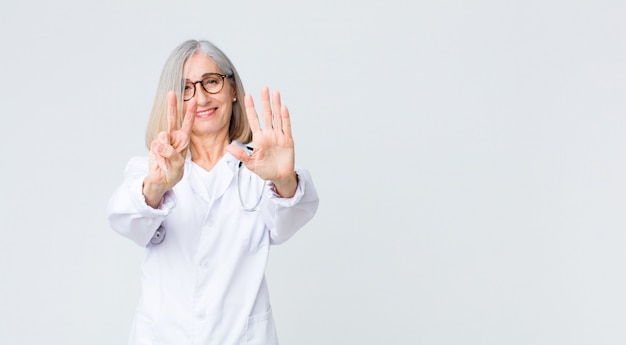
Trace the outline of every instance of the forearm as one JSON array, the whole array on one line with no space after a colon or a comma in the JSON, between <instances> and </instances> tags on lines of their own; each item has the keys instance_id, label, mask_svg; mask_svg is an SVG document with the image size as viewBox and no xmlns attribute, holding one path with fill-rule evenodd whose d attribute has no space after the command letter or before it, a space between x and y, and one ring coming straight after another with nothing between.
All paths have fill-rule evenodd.
<instances>
[{"instance_id":1,"label":"forearm","mask_svg":"<svg viewBox=\"0 0 626 345\"><path fill-rule=\"evenodd\" d=\"M146 203L141 191L141 179L134 181L128 181L118 188L109 201L107 208L107 215L111 228L123 236L128 238L139 245L145 246L153 236L154 232L169 214L175 205L175 198L172 192L165 193L162 198L163 200L158 208L154 208Z\"/></svg>"},{"instance_id":2,"label":"forearm","mask_svg":"<svg viewBox=\"0 0 626 345\"><path fill-rule=\"evenodd\" d=\"M159 197L157 208L149 205L143 191L146 186L144 183L147 172L147 157L132 158L127 165L125 172L125 177L123 183L115 190L108 203L107 208L107 216L112 229L124 236L143 246L148 243L155 231L175 206L176 200L173 191L166 192Z\"/></svg>"},{"instance_id":3,"label":"forearm","mask_svg":"<svg viewBox=\"0 0 626 345\"><path fill-rule=\"evenodd\" d=\"M262 208L267 226L269 227L272 244L279 244L290 238L312 218L317 211L319 200L316 190L310 175L307 170L297 170L296 189L291 198L286 198L276 195L264 201L264 206ZM277 192L276 185L273 190Z\"/></svg>"}]
</instances>

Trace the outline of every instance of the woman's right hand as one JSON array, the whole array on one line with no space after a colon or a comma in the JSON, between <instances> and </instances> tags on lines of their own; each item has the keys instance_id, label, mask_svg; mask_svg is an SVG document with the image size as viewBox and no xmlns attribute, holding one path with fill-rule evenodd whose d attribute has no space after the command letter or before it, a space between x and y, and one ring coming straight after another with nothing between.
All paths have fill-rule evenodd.
<instances>
[{"instance_id":1,"label":"woman's right hand","mask_svg":"<svg viewBox=\"0 0 626 345\"><path fill-rule=\"evenodd\" d=\"M190 135L194 120L196 111L196 104L195 99L190 100L188 104L181 128L177 130L177 106L176 95L170 91L167 96L168 106L168 130L159 133L157 139L153 140L150 147L149 170L143 184L143 194L147 204L154 208L159 206L165 193L176 185L183 178L185 160L183 154L188 147Z\"/></svg>"}]
</instances>

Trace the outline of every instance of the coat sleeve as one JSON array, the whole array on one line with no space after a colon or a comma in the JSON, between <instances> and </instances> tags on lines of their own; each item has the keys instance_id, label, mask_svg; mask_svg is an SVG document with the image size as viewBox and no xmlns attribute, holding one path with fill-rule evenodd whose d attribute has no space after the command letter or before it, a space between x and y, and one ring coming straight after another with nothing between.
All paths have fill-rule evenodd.
<instances>
[{"instance_id":1,"label":"coat sleeve","mask_svg":"<svg viewBox=\"0 0 626 345\"><path fill-rule=\"evenodd\" d=\"M122 184L115 190L107 205L107 214L109 223L112 229L141 246L147 245L162 222L175 206L176 200L172 191L166 192L164 199L158 209L155 209L146 204L145 199L142 193L143 181L148 172L148 157L135 157L130 160L126 167Z\"/></svg>"},{"instance_id":2,"label":"coat sleeve","mask_svg":"<svg viewBox=\"0 0 626 345\"><path fill-rule=\"evenodd\" d=\"M281 198L278 194L274 192L274 186L269 182L267 192L270 196L265 201L263 207L261 208L265 222L268 227L270 232L271 244L281 244L290 238L301 228L312 219L316 212L318 207L319 201L318 195L309 172L304 169L295 169L298 176L298 186L295 195L291 198Z\"/></svg>"}]
</instances>

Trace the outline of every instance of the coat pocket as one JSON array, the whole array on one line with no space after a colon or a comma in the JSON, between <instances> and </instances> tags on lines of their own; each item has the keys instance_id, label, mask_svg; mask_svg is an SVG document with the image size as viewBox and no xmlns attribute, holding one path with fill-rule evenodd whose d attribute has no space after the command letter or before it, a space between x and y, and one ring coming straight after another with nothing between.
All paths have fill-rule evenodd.
<instances>
[{"instance_id":1,"label":"coat pocket","mask_svg":"<svg viewBox=\"0 0 626 345\"><path fill-rule=\"evenodd\" d=\"M251 316L248 319L246 334L247 345L278 345L277 339L271 308L267 312Z\"/></svg>"}]
</instances>

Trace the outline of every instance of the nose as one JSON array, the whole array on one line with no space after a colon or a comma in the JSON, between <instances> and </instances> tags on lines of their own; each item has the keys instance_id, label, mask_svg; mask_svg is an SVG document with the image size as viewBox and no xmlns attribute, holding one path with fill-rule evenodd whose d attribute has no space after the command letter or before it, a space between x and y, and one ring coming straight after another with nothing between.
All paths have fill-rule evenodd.
<instances>
[{"instance_id":1,"label":"nose","mask_svg":"<svg viewBox=\"0 0 626 345\"><path fill-rule=\"evenodd\" d=\"M199 82L194 83L195 93L194 98L195 98L198 105L201 105L207 103L210 99L209 93L205 91L204 87L202 86L201 81L197 81Z\"/></svg>"}]
</instances>

